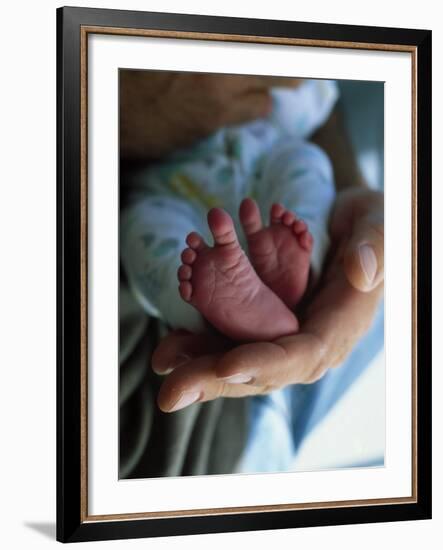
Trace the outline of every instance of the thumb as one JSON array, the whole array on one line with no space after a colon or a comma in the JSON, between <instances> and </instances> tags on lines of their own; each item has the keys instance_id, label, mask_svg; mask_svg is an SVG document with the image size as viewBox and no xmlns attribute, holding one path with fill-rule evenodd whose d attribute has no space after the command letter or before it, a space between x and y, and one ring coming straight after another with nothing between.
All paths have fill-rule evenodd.
<instances>
[{"instance_id":1,"label":"thumb","mask_svg":"<svg viewBox=\"0 0 443 550\"><path fill-rule=\"evenodd\" d=\"M344 256L344 270L347 278L351 285L358 290L364 292L369 292L380 284L384 277L384 232L383 223L365 218L358 221L354 227L353 234L345 247Z\"/></svg>"}]
</instances>

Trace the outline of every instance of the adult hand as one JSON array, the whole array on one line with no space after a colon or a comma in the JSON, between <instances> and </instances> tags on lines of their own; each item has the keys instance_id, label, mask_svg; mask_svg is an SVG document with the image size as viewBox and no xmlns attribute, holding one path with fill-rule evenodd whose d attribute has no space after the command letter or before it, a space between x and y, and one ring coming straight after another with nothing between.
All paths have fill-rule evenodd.
<instances>
[{"instance_id":1,"label":"adult hand","mask_svg":"<svg viewBox=\"0 0 443 550\"><path fill-rule=\"evenodd\" d=\"M185 73L165 71L128 71L122 71L120 83L120 110L121 150L124 158L141 160L158 158L180 147L187 146L225 126L238 124L268 115L272 108L270 88L274 86L297 87L301 81L293 78L280 77L230 75L220 75L197 73Z\"/></svg>"},{"instance_id":2,"label":"adult hand","mask_svg":"<svg viewBox=\"0 0 443 550\"><path fill-rule=\"evenodd\" d=\"M163 383L158 396L158 405L164 412L172 412L198 401L206 401L221 397L239 397L257 394L265 394L293 383L312 383L321 378L328 369L339 366L370 326L383 290L383 194L361 188L344 190L339 194L331 219L330 230L332 242L331 253L324 276L305 313L299 333L269 342L234 345L221 337L192 335L183 331L171 332L160 344L154 353L152 367L159 374L169 373Z\"/></svg>"}]
</instances>

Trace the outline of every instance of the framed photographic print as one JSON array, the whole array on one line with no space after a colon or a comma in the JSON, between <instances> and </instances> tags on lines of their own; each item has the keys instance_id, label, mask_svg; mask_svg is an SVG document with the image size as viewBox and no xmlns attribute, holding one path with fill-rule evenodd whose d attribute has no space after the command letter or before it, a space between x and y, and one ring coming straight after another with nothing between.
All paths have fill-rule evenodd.
<instances>
[{"instance_id":1,"label":"framed photographic print","mask_svg":"<svg viewBox=\"0 0 443 550\"><path fill-rule=\"evenodd\" d=\"M421 519L431 518L431 31L82 8L57 9L58 346L57 395L57 539L66 542Z\"/></svg>"}]
</instances>

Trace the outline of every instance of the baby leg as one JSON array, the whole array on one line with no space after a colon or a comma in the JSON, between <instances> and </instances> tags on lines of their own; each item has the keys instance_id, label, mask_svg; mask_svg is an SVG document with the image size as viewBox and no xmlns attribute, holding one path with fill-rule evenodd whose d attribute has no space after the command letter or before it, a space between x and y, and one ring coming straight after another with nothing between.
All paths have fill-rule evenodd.
<instances>
[{"instance_id":1,"label":"baby leg","mask_svg":"<svg viewBox=\"0 0 443 550\"><path fill-rule=\"evenodd\" d=\"M178 289L177 270L180 264L180 254L185 245L185 239L188 233L196 229L206 236L207 228L205 223L206 213L204 209L200 212L183 199L167 196L149 196L145 192L133 197L128 207L123 210L120 221L120 258L131 289L139 302L148 314L160 318L172 328L183 328L196 332L202 332L205 325L202 317L196 309L181 299Z\"/></svg>"},{"instance_id":2,"label":"baby leg","mask_svg":"<svg viewBox=\"0 0 443 550\"><path fill-rule=\"evenodd\" d=\"M315 278L319 275L329 243L327 227L328 218L335 194L332 167L326 155L315 145L303 141L286 139L276 144L263 163L262 172L252 185L252 195L256 197L260 208L249 198L242 202L240 216L248 242L251 261L262 279L272 289L290 306L294 306L301 297L305 289L310 269ZM262 228L260 209L263 215L270 216L270 226Z\"/></svg>"}]
</instances>

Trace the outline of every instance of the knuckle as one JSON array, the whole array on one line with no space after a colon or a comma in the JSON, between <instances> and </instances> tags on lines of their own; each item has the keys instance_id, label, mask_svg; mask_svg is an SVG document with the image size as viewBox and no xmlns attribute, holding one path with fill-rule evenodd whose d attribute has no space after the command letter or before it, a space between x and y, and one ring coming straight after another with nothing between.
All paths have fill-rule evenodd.
<instances>
[{"instance_id":1,"label":"knuckle","mask_svg":"<svg viewBox=\"0 0 443 550\"><path fill-rule=\"evenodd\" d=\"M271 393L280 389L281 389L282 386L278 384L272 383L274 384L266 384L262 387L262 391L260 393L264 395L267 395Z\"/></svg>"},{"instance_id":2,"label":"knuckle","mask_svg":"<svg viewBox=\"0 0 443 550\"><path fill-rule=\"evenodd\" d=\"M311 373L308 377L305 383L310 384L314 383L320 380L326 373L329 369L330 368L326 367L321 366Z\"/></svg>"},{"instance_id":3,"label":"knuckle","mask_svg":"<svg viewBox=\"0 0 443 550\"><path fill-rule=\"evenodd\" d=\"M221 380L220 379L220 383L216 385L215 393L214 398L225 397L229 397L230 393L230 389L231 389L228 383Z\"/></svg>"}]
</instances>

